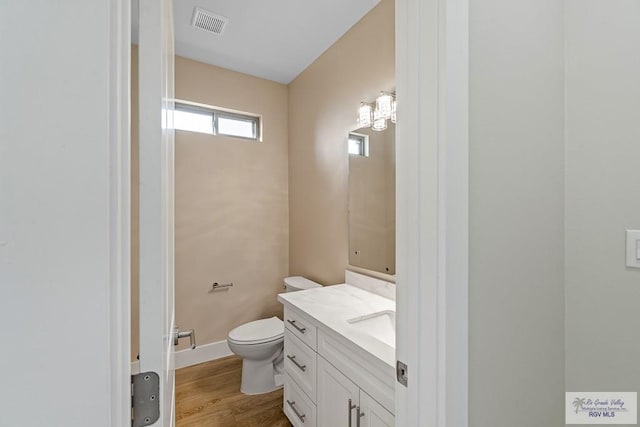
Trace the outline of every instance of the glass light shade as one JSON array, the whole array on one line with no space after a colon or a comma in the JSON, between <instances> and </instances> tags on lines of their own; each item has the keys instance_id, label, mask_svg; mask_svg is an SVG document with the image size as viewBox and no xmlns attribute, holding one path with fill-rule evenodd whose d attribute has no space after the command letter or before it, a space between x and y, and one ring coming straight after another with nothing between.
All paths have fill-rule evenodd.
<instances>
[{"instance_id":1,"label":"glass light shade","mask_svg":"<svg viewBox=\"0 0 640 427\"><path fill-rule=\"evenodd\" d=\"M359 127L367 127L371 126L373 121L372 116L372 105L362 102L358 110L358 118L357 122Z\"/></svg>"},{"instance_id":2,"label":"glass light shade","mask_svg":"<svg viewBox=\"0 0 640 427\"><path fill-rule=\"evenodd\" d=\"M391 122L394 124L396 124L396 118L397 106L397 102L395 98L392 102L391 111Z\"/></svg>"},{"instance_id":3,"label":"glass light shade","mask_svg":"<svg viewBox=\"0 0 640 427\"><path fill-rule=\"evenodd\" d=\"M376 110L378 117L386 119L391 119L393 95L381 92L380 96L376 100Z\"/></svg>"},{"instance_id":4,"label":"glass light shade","mask_svg":"<svg viewBox=\"0 0 640 427\"><path fill-rule=\"evenodd\" d=\"M386 129L387 129L387 120L383 118L379 118L375 120L374 119L371 129L375 131L382 131Z\"/></svg>"}]
</instances>

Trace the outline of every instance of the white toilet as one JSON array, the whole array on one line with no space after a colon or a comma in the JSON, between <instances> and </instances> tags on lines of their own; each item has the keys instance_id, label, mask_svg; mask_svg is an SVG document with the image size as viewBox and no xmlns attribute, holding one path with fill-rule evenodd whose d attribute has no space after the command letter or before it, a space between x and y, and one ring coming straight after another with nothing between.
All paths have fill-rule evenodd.
<instances>
[{"instance_id":1,"label":"white toilet","mask_svg":"<svg viewBox=\"0 0 640 427\"><path fill-rule=\"evenodd\" d=\"M245 394L257 394L268 393L283 386L283 358L284 322L276 317L247 322L235 328L229 332L227 341L231 351L243 359L241 388L241 392ZM289 292L321 287L322 285L300 276L284 278L284 291Z\"/></svg>"}]
</instances>

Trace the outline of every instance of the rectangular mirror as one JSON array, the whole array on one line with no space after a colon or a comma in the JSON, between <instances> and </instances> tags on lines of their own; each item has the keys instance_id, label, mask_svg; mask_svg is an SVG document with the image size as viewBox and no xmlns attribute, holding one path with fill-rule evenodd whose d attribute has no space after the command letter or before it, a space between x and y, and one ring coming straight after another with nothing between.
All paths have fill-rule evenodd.
<instances>
[{"instance_id":1,"label":"rectangular mirror","mask_svg":"<svg viewBox=\"0 0 640 427\"><path fill-rule=\"evenodd\" d=\"M349 169L349 265L391 275L395 275L395 132L395 124L389 122L388 128L383 131L374 131L369 128L363 128L349 133L348 141Z\"/></svg>"}]
</instances>

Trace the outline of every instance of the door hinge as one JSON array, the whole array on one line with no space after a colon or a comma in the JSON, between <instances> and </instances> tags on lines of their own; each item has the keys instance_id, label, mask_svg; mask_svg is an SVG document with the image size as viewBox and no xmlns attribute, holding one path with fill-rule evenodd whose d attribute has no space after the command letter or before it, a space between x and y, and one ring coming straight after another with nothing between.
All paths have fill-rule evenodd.
<instances>
[{"instance_id":1,"label":"door hinge","mask_svg":"<svg viewBox=\"0 0 640 427\"><path fill-rule=\"evenodd\" d=\"M398 360L396 364L396 369L397 381L401 384L407 387L408 377L408 365Z\"/></svg>"},{"instance_id":2,"label":"door hinge","mask_svg":"<svg viewBox=\"0 0 640 427\"><path fill-rule=\"evenodd\" d=\"M159 376L156 372L145 372L131 376L131 381L132 387L131 391L132 401L132 412L131 416L132 422L132 427L142 427L150 425L154 423L159 419L160 413Z\"/></svg>"}]
</instances>

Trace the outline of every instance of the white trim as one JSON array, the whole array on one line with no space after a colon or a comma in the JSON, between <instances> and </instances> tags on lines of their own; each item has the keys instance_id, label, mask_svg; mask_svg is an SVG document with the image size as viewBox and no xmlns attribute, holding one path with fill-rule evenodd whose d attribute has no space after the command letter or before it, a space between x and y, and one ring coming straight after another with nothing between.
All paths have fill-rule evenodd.
<instances>
[{"instance_id":1,"label":"white trim","mask_svg":"<svg viewBox=\"0 0 640 427\"><path fill-rule=\"evenodd\" d=\"M174 252L174 137L173 127L174 69L173 0L139 0L138 93L139 135L139 302L139 358L141 372L152 371L160 375L160 416L156 424L163 427L175 426L174 353L173 339L166 339L173 335L175 323L174 298L175 259Z\"/></svg>"},{"instance_id":2,"label":"white trim","mask_svg":"<svg viewBox=\"0 0 640 427\"><path fill-rule=\"evenodd\" d=\"M446 221L444 248L444 275L441 279L441 289L446 290L444 304L446 311L445 352L440 352L446 363L445 381L446 387L446 423L442 425L465 427L469 426L469 378L469 305L468 301L469 285L469 0L447 0L446 15L440 20L446 22L444 38L447 46L441 52L441 64L444 64L445 88L444 110L446 115L441 123L446 139L440 144L444 145L442 162L444 169L444 181L441 190L443 194L440 211Z\"/></svg>"},{"instance_id":3,"label":"white trim","mask_svg":"<svg viewBox=\"0 0 640 427\"><path fill-rule=\"evenodd\" d=\"M130 189L130 51L131 5L130 0L117 0L110 3L109 36L110 50L109 113L110 175L109 179L110 193L110 206L109 243L110 247L109 274L109 377L110 420L107 425L128 425L131 421L130 377L131 373L129 364L131 323L130 318Z\"/></svg>"},{"instance_id":4,"label":"white trim","mask_svg":"<svg viewBox=\"0 0 640 427\"><path fill-rule=\"evenodd\" d=\"M408 388L396 383L396 421L398 426L468 427L468 0L396 0L396 58L398 107L397 140L402 142L397 148L397 358L408 364Z\"/></svg>"},{"instance_id":5,"label":"white trim","mask_svg":"<svg viewBox=\"0 0 640 427\"><path fill-rule=\"evenodd\" d=\"M175 353L175 369L179 369L219 359L233 355L233 353L229 348L226 340L217 342L211 343L196 347L196 349L187 349L181 350ZM132 374L136 374L140 372L140 363L137 361L131 363L131 368Z\"/></svg>"},{"instance_id":6,"label":"white trim","mask_svg":"<svg viewBox=\"0 0 640 427\"><path fill-rule=\"evenodd\" d=\"M244 111L238 110L207 104L195 102L177 98L174 98L174 103L183 105L196 107L211 111L218 112L225 112L234 114L242 116L247 116L260 119L262 122L262 115L260 114Z\"/></svg>"},{"instance_id":7,"label":"white trim","mask_svg":"<svg viewBox=\"0 0 640 427\"><path fill-rule=\"evenodd\" d=\"M198 346L196 349L189 349L181 350L175 353L175 368L178 369L214 360L233 355L233 353L229 348L226 340Z\"/></svg>"}]
</instances>

